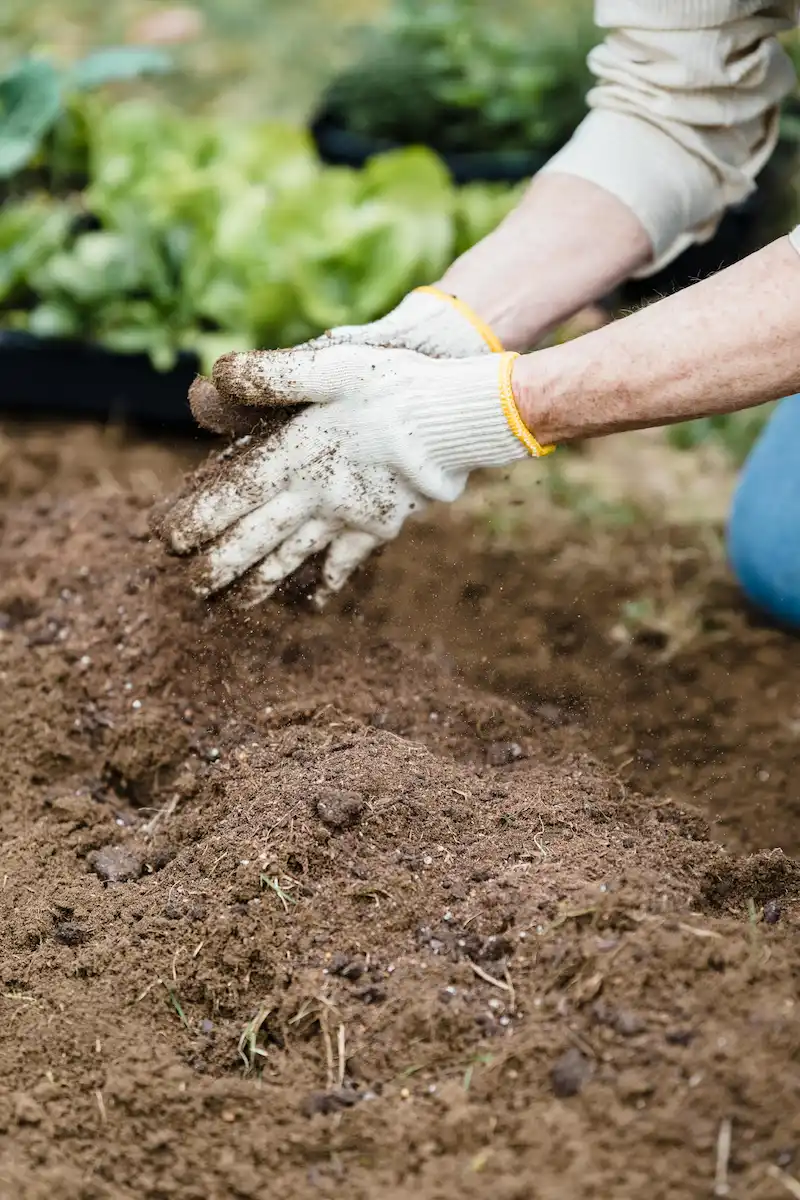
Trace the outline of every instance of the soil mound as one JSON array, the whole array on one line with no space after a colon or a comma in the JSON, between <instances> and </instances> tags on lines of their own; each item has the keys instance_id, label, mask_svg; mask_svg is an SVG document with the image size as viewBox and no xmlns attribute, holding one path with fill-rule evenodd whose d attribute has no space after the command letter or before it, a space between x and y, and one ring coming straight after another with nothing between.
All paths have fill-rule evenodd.
<instances>
[{"instance_id":1,"label":"soil mound","mask_svg":"<svg viewBox=\"0 0 800 1200\"><path fill-rule=\"evenodd\" d=\"M463 545L462 603L480 607L481 620L462 619L452 592L450 529L429 530L392 549L370 589L321 618L272 605L247 621L189 596L184 566L148 540L146 514L153 495L186 457L108 443L87 431L8 438L0 465L0 658L2 739L0 999L5 1030L0 1056L0 1197L17 1200L266 1200L273 1197L569 1198L779 1197L800 1166L800 1028L798 1018L800 867L778 849L742 857L710 840L704 814L674 795L641 796L598 748L611 717L570 705L553 660L529 658L525 687L502 677L515 651L486 632L512 628L496 602L498 560ZM552 590L539 609L518 607L519 630L554 607Z\"/></svg>"}]
</instances>

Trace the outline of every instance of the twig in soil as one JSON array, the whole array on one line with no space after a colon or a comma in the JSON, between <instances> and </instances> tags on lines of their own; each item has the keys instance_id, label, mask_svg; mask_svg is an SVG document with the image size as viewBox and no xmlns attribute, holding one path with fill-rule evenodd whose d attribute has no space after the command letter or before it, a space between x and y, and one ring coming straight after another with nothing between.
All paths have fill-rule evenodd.
<instances>
[{"instance_id":1,"label":"twig in soil","mask_svg":"<svg viewBox=\"0 0 800 1200\"><path fill-rule=\"evenodd\" d=\"M355 899L373 899L378 907L380 902L379 898L382 896L390 901L394 900L392 894L384 888L377 886L369 886L352 889L348 894Z\"/></svg>"},{"instance_id":2,"label":"twig in soil","mask_svg":"<svg viewBox=\"0 0 800 1200\"><path fill-rule=\"evenodd\" d=\"M714 1188L714 1197L724 1197L729 1194L728 1171L731 1150L732 1132L732 1123L730 1118L724 1118L721 1122L718 1134L716 1149L716 1158Z\"/></svg>"},{"instance_id":3,"label":"twig in soil","mask_svg":"<svg viewBox=\"0 0 800 1200\"><path fill-rule=\"evenodd\" d=\"M589 1057L598 1060L600 1055L597 1049L589 1039L571 1027L566 1027L566 1034L572 1039L581 1051Z\"/></svg>"},{"instance_id":4,"label":"twig in soil","mask_svg":"<svg viewBox=\"0 0 800 1200\"><path fill-rule=\"evenodd\" d=\"M137 1003L144 999L157 984L161 982L158 978L155 978L135 999L134 1003Z\"/></svg>"},{"instance_id":5,"label":"twig in soil","mask_svg":"<svg viewBox=\"0 0 800 1200\"><path fill-rule=\"evenodd\" d=\"M566 911L558 916L547 928L546 932L551 932L565 923L570 920L577 920L583 917L593 915L597 912L596 906L591 906L583 909Z\"/></svg>"},{"instance_id":6,"label":"twig in soil","mask_svg":"<svg viewBox=\"0 0 800 1200\"><path fill-rule=\"evenodd\" d=\"M142 828L141 832L148 836L152 836L160 822L167 819L175 813L180 799L180 793L173 793L166 805L156 811L154 815Z\"/></svg>"},{"instance_id":7,"label":"twig in soil","mask_svg":"<svg viewBox=\"0 0 800 1200\"><path fill-rule=\"evenodd\" d=\"M796 1200L800 1200L800 1183L792 1176L774 1164L771 1164L766 1167L766 1173L777 1182L780 1183L787 1193L796 1198Z\"/></svg>"},{"instance_id":8,"label":"twig in soil","mask_svg":"<svg viewBox=\"0 0 800 1200\"><path fill-rule=\"evenodd\" d=\"M174 953L172 961L171 970L173 982L177 984L177 976L176 969L177 961L183 951L183 947L179 946Z\"/></svg>"},{"instance_id":9,"label":"twig in soil","mask_svg":"<svg viewBox=\"0 0 800 1200\"><path fill-rule=\"evenodd\" d=\"M516 1012L516 1001L515 990L513 984L507 965L504 968L504 979L508 989L509 995L509 1007L512 1014Z\"/></svg>"},{"instance_id":10,"label":"twig in soil","mask_svg":"<svg viewBox=\"0 0 800 1200\"><path fill-rule=\"evenodd\" d=\"M533 842L542 858L545 859L550 855L544 847L540 839L545 831L544 823L541 817L540 818L541 828L539 832L533 835Z\"/></svg>"},{"instance_id":11,"label":"twig in soil","mask_svg":"<svg viewBox=\"0 0 800 1200\"><path fill-rule=\"evenodd\" d=\"M325 1053L326 1069L326 1090L329 1091L333 1090L335 1080L333 1051L332 1044L327 1022L327 1014L324 1009L321 1009L318 1015L318 1019L323 1040Z\"/></svg>"},{"instance_id":12,"label":"twig in soil","mask_svg":"<svg viewBox=\"0 0 800 1200\"><path fill-rule=\"evenodd\" d=\"M485 971L473 961L468 960L470 967L476 975L486 982L510 994L513 1000L514 990L506 971L506 980L501 980L491 975Z\"/></svg>"},{"instance_id":13,"label":"twig in soil","mask_svg":"<svg viewBox=\"0 0 800 1200\"><path fill-rule=\"evenodd\" d=\"M269 876L263 873L260 876L260 881L262 886L273 890L283 906L285 912L289 912L289 905L297 903L297 900L281 887L277 876Z\"/></svg>"},{"instance_id":14,"label":"twig in soil","mask_svg":"<svg viewBox=\"0 0 800 1200\"><path fill-rule=\"evenodd\" d=\"M694 927L679 921L678 926L679 929L700 938L710 938L723 939L723 935L717 931L702 928Z\"/></svg>"},{"instance_id":15,"label":"twig in soil","mask_svg":"<svg viewBox=\"0 0 800 1200\"><path fill-rule=\"evenodd\" d=\"M251 1021L245 1026L238 1043L238 1052L243 1061L246 1075L254 1068L257 1057L267 1058L267 1051L257 1045L257 1037L265 1021L272 1011L270 1007L262 1006Z\"/></svg>"},{"instance_id":16,"label":"twig in soil","mask_svg":"<svg viewBox=\"0 0 800 1200\"><path fill-rule=\"evenodd\" d=\"M102 1124L105 1124L107 1120L107 1112L102 1091L98 1089L95 1092L95 1096L100 1116L100 1120Z\"/></svg>"},{"instance_id":17,"label":"twig in soil","mask_svg":"<svg viewBox=\"0 0 800 1200\"><path fill-rule=\"evenodd\" d=\"M339 1024L337 1032L338 1068L338 1087L342 1088L344 1085L346 1066L346 1044L345 1025Z\"/></svg>"},{"instance_id":18,"label":"twig in soil","mask_svg":"<svg viewBox=\"0 0 800 1200\"><path fill-rule=\"evenodd\" d=\"M228 856L228 852L224 851L215 861L212 866L208 873L209 878L214 875L218 867Z\"/></svg>"}]
</instances>

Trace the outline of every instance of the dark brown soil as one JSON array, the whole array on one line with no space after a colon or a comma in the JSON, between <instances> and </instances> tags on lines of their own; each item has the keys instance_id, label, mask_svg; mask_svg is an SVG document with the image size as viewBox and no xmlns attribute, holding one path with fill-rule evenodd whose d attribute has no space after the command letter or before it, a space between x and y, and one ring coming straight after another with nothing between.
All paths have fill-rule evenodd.
<instances>
[{"instance_id":1,"label":"dark brown soil","mask_svg":"<svg viewBox=\"0 0 800 1200\"><path fill-rule=\"evenodd\" d=\"M630 1200L727 1195L737 1200L777 1200L800 1172L800 868L787 854L800 844L795 765L799 644L750 620L710 554L671 531L618 532L608 545L574 528L569 543L552 527L530 554L490 552L477 534L444 516L393 547L359 591L322 618L272 604L249 623L188 596L184 567L147 538L147 508L192 452L174 454L85 431L8 434L0 444L0 707L2 712L0 1166L1 1200L207 1200L327 1197L438 1200ZM712 813L732 848L710 841L705 814ZM679 622L670 617L675 597L696 597Z\"/></svg>"}]
</instances>

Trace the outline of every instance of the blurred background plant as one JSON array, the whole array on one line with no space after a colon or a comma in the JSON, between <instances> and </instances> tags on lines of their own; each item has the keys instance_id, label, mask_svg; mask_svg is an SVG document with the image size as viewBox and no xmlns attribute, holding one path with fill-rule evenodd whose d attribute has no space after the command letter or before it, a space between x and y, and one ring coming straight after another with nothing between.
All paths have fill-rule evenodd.
<instances>
[{"instance_id":1,"label":"blurred background plant","mask_svg":"<svg viewBox=\"0 0 800 1200\"><path fill-rule=\"evenodd\" d=\"M565 0L560 8L529 6L522 22L501 9L491 12L473 0L396 0L382 21L359 31L357 59L336 77L322 100L330 121L356 133L401 144L425 144L441 152L539 151L548 155L566 141L586 111L585 98L591 79L585 59L596 39L590 5Z\"/></svg>"}]
</instances>

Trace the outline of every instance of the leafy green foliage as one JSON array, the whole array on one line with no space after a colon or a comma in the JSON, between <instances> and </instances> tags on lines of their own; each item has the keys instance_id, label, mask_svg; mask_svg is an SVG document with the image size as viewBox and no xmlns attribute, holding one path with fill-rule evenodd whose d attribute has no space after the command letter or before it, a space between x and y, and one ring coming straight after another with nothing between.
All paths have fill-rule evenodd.
<instances>
[{"instance_id":1,"label":"leafy green foliage","mask_svg":"<svg viewBox=\"0 0 800 1200\"><path fill-rule=\"evenodd\" d=\"M9 70L0 80L0 179L7 179L35 161L49 135L58 137L58 124L63 120L69 123L69 101L73 93L154 73L163 73L171 69L171 59L161 51L144 47L130 46L97 51L62 73L48 60L34 58L24 59Z\"/></svg>"},{"instance_id":2,"label":"leafy green foliage","mask_svg":"<svg viewBox=\"0 0 800 1200\"><path fill-rule=\"evenodd\" d=\"M724 414L681 423L669 428L667 434L670 444L681 450L692 450L703 444L717 444L739 465L744 461L772 412L774 405L765 405L760 407L731 414Z\"/></svg>"},{"instance_id":3,"label":"leafy green foliage","mask_svg":"<svg viewBox=\"0 0 800 1200\"><path fill-rule=\"evenodd\" d=\"M331 120L353 132L405 144L424 144L443 152L550 151L566 140L585 112L585 95L591 82L585 57L598 38L590 19L591 5L568 3L568 13L539 10L524 31L508 28L471 0L396 0L386 25L365 32L360 60L334 82L327 94L324 104Z\"/></svg>"},{"instance_id":4,"label":"leafy green foliage","mask_svg":"<svg viewBox=\"0 0 800 1200\"><path fill-rule=\"evenodd\" d=\"M107 47L91 53L65 73L65 85L70 90L90 90L112 83L136 79L146 75L168 74L173 68L172 57L162 50L153 47L139 46Z\"/></svg>"},{"instance_id":5,"label":"leafy green foliage","mask_svg":"<svg viewBox=\"0 0 800 1200\"><path fill-rule=\"evenodd\" d=\"M35 155L45 135L55 123L61 109L61 92L58 76L54 67L48 62L31 59L20 63L0 80L0 178L7 178L25 166Z\"/></svg>"},{"instance_id":6,"label":"leafy green foliage","mask_svg":"<svg viewBox=\"0 0 800 1200\"><path fill-rule=\"evenodd\" d=\"M49 150L83 162L87 179L81 192L60 200L32 191L0 211L0 323L45 335L87 338L120 352L147 352L158 368L170 368L180 350L197 351L205 367L226 349L289 345L341 322L367 321L389 310L410 288L438 277L456 254L489 232L516 201L517 190L475 185L457 190L436 154L423 149L402 150L376 158L362 171L322 166L304 132L282 125L227 123L183 115L161 103L137 99L111 104L97 96L73 96L70 107L73 139L66 147L51 141Z\"/></svg>"}]
</instances>

